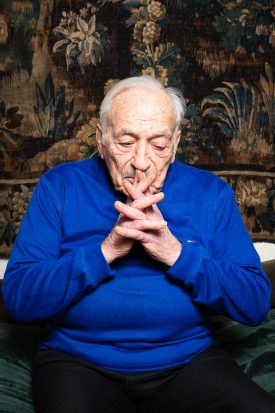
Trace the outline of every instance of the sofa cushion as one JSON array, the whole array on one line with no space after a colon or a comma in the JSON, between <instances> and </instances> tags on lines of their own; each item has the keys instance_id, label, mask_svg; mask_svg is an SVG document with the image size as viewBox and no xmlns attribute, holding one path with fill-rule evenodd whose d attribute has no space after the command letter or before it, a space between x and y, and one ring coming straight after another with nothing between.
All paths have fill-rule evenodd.
<instances>
[{"instance_id":1,"label":"sofa cushion","mask_svg":"<svg viewBox=\"0 0 275 413\"><path fill-rule=\"evenodd\" d=\"M213 319L213 323L214 335L223 348L229 352L248 375L250 377L275 398L275 349L274 345L275 339L275 309L271 308L268 317L262 325L254 327L246 326L226 318L218 316Z\"/></svg>"},{"instance_id":2,"label":"sofa cushion","mask_svg":"<svg viewBox=\"0 0 275 413\"><path fill-rule=\"evenodd\" d=\"M45 329L39 326L29 325L23 325L13 324L1 321L0 326L0 413L35 413L32 402L31 387L31 372L32 368L31 361L38 344L45 335Z\"/></svg>"}]
</instances>

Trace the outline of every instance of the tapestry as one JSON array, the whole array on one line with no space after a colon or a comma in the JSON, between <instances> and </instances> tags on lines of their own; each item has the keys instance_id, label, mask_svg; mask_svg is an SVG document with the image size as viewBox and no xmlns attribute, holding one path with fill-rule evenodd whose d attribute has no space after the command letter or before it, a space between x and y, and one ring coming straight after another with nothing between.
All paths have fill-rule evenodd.
<instances>
[{"instance_id":1,"label":"tapestry","mask_svg":"<svg viewBox=\"0 0 275 413\"><path fill-rule=\"evenodd\" d=\"M182 139L177 152L178 160L214 172L232 186L246 226L253 240L275 242L275 84L274 69L275 29L275 6L273 0L104 0L1 0L0 6L0 257L8 257L35 186L43 173L59 163L92 157L96 153L95 132L100 102L108 90L120 79L131 76L145 74L158 78L163 85L175 86L181 90L187 101L187 113L182 125Z\"/></svg>"}]
</instances>

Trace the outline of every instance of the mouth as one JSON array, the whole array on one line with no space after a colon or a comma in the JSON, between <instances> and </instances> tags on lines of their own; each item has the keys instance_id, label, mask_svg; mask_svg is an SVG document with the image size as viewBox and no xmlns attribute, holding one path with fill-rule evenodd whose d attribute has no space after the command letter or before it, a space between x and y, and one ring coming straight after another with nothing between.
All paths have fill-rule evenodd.
<instances>
[{"instance_id":1,"label":"mouth","mask_svg":"<svg viewBox=\"0 0 275 413\"><path fill-rule=\"evenodd\" d=\"M126 180L132 183L136 182L137 183L141 182L142 180L146 178L146 176L145 172L140 171L136 171L135 176L126 176L122 178L122 181Z\"/></svg>"}]
</instances>

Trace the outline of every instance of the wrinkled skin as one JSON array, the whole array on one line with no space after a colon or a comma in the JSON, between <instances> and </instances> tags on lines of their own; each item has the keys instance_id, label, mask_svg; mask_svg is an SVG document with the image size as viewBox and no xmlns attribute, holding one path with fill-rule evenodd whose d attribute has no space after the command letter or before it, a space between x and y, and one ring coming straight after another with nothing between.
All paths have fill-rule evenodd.
<instances>
[{"instance_id":1,"label":"wrinkled skin","mask_svg":"<svg viewBox=\"0 0 275 413\"><path fill-rule=\"evenodd\" d=\"M170 266L175 262L181 251L181 244L173 235L168 228L156 204L163 199L164 195L161 191L169 166L174 160L181 133L176 130L174 108L170 97L161 91L157 92L143 89L132 88L122 92L114 100L109 114L107 134L103 143L100 124L97 129L97 142L99 154L105 161L114 185L115 189L126 194L127 198L126 204L117 201L114 206L120 214L116 224L102 245L102 251L106 259L110 263L117 258L127 254L131 249L135 241L140 242L151 257Z\"/></svg>"}]
</instances>

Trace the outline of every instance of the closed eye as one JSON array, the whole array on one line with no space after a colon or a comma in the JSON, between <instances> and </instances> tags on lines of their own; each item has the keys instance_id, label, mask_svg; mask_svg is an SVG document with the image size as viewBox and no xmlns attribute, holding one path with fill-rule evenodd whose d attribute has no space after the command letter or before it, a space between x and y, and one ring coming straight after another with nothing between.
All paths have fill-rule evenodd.
<instances>
[{"instance_id":1,"label":"closed eye","mask_svg":"<svg viewBox=\"0 0 275 413\"><path fill-rule=\"evenodd\" d=\"M163 146L158 146L154 145L154 149L156 149L158 151L162 151L167 147Z\"/></svg>"},{"instance_id":2,"label":"closed eye","mask_svg":"<svg viewBox=\"0 0 275 413\"><path fill-rule=\"evenodd\" d=\"M129 147L133 145L133 142L120 142L119 145L125 147Z\"/></svg>"}]
</instances>

